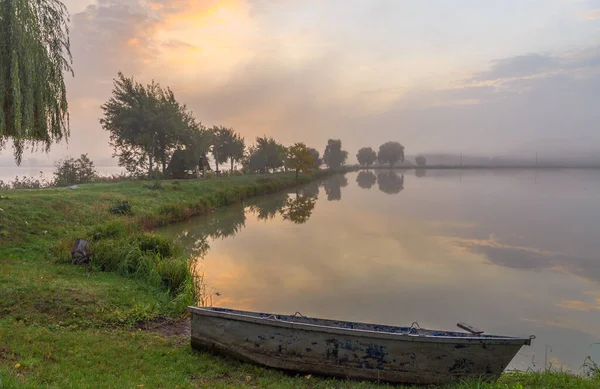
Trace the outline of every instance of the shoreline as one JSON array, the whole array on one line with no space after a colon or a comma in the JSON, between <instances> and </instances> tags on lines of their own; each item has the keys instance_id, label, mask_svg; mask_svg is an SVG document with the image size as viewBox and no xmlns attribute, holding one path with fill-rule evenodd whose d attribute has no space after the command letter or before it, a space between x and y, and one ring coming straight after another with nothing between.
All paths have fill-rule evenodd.
<instances>
[{"instance_id":1,"label":"shoreline","mask_svg":"<svg viewBox=\"0 0 600 389\"><path fill-rule=\"evenodd\" d=\"M477 165L429 165L421 167L413 166L393 166L395 167L384 166L358 167L359 170L440 170L468 170L472 169L483 170L564 170L600 170L600 165L582 165L576 166L554 165L546 165L542 166L536 165L495 166Z\"/></svg>"},{"instance_id":2,"label":"shoreline","mask_svg":"<svg viewBox=\"0 0 600 389\"><path fill-rule=\"evenodd\" d=\"M7 387L198 387L244 387L249 384L267 387L299 387L382 388L376 384L318 378L292 377L276 370L262 368L191 350L186 333L188 324L181 309L187 307L190 290L182 289L179 294L164 286L163 280L189 282L176 271L188 262L170 240L156 238L154 228L188 219L243 200L291 188L334 174L357 170L349 167L341 171L323 171L296 181L293 173L241 176L204 180L163 180L157 188L149 181L129 181L101 184L84 184L73 190L66 188L2 191L0 201L0 307L0 378ZM492 384L487 388L554 387L559 382L575 389L597 388L600 377L587 379L564 373L515 373L505 372L497 384ZM107 260L86 266L71 265L68 255L74 237L94 237L95 254ZM133 215L116 215L109 212L110 206L127 199L132 206ZM133 256L132 253L152 247L152 255ZM481 387L481 383L475 382L455 388ZM129 247L136 250L126 250L126 259L117 255ZM154 271L163 275L156 279L151 277Z\"/></svg>"}]
</instances>

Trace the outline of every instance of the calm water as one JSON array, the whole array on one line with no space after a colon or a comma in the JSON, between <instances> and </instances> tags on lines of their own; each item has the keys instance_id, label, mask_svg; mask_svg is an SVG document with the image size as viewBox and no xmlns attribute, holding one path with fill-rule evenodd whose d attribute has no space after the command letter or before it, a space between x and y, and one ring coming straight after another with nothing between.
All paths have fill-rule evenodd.
<instances>
[{"instance_id":1,"label":"calm water","mask_svg":"<svg viewBox=\"0 0 600 389\"><path fill-rule=\"evenodd\" d=\"M163 230L165 234L178 237L198 259L198 273L203 274L208 302L215 306L287 314L299 311L306 315L337 319L403 325L416 321L423 327L454 329L457 322L465 321L490 333L517 336L537 335L533 347L524 347L512 363L512 369L543 368L544 364L577 370L588 355L600 362L600 319L600 171L579 170L529 171L475 171L379 172L379 177L368 172L346 174L304 187L231 207Z\"/></svg>"}]
</instances>

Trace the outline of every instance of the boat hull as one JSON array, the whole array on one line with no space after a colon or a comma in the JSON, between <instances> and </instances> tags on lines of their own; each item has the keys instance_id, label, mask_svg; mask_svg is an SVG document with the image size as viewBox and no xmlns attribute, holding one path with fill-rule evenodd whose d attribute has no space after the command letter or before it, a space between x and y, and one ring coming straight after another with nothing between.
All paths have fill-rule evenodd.
<instances>
[{"instance_id":1,"label":"boat hull","mask_svg":"<svg viewBox=\"0 0 600 389\"><path fill-rule=\"evenodd\" d=\"M355 379L408 384L442 384L470 378L489 380L497 379L518 351L529 339L505 338L483 339L479 337L464 336L460 338L427 336L369 331L314 325L227 313L198 308L191 308L191 343L193 348L216 351L265 366L305 374L313 374Z\"/></svg>"}]
</instances>

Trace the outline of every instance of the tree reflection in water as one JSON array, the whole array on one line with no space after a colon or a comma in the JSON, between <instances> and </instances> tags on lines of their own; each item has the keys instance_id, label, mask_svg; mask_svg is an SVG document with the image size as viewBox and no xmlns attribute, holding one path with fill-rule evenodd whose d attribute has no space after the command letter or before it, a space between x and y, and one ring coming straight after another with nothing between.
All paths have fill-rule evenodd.
<instances>
[{"instance_id":1,"label":"tree reflection in water","mask_svg":"<svg viewBox=\"0 0 600 389\"><path fill-rule=\"evenodd\" d=\"M328 201L334 201L341 200L341 188L347 186L348 184L347 178L343 175L334 175L323 181L323 185L327 196Z\"/></svg>"},{"instance_id":2,"label":"tree reflection in water","mask_svg":"<svg viewBox=\"0 0 600 389\"><path fill-rule=\"evenodd\" d=\"M251 212L255 213L259 220L270 220L274 218L278 213L281 208L285 205L289 197L288 193L282 192L263 198L257 198L252 200L249 207Z\"/></svg>"},{"instance_id":3,"label":"tree reflection in water","mask_svg":"<svg viewBox=\"0 0 600 389\"><path fill-rule=\"evenodd\" d=\"M403 174L399 174L394 171L386 171L384 172L380 172L377 176L377 181L379 189L383 192L387 194L396 194L403 190L404 178Z\"/></svg>"},{"instance_id":4,"label":"tree reflection in water","mask_svg":"<svg viewBox=\"0 0 600 389\"><path fill-rule=\"evenodd\" d=\"M369 171L364 171L364 170L359 172L357 176L356 181L359 187L364 189L368 189L372 188L375 184L377 180L376 176L373 172Z\"/></svg>"},{"instance_id":5,"label":"tree reflection in water","mask_svg":"<svg viewBox=\"0 0 600 389\"><path fill-rule=\"evenodd\" d=\"M320 191L319 189L320 185L320 181L314 180L300 188L299 191L303 196L315 197L315 198L319 195Z\"/></svg>"},{"instance_id":6,"label":"tree reflection in water","mask_svg":"<svg viewBox=\"0 0 600 389\"><path fill-rule=\"evenodd\" d=\"M186 223L191 226L175 237L175 241L184 247L189 254L193 257L203 257L209 249L208 239L222 239L235 235L241 231L245 225L246 217L243 204L234 204L218 212L197 218L193 219L194 224Z\"/></svg>"},{"instance_id":7,"label":"tree reflection in water","mask_svg":"<svg viewBox=\"0 0 600 389\"><path fill-rule=\"evenodd\" d=\"M284 220L288 220L296 224L301 224L306 223L312 214L316 204L317 198L316 196L306 196L297 194L295 199L289 198L284 206L279 212Z\"/></svg>"}]
</instances>

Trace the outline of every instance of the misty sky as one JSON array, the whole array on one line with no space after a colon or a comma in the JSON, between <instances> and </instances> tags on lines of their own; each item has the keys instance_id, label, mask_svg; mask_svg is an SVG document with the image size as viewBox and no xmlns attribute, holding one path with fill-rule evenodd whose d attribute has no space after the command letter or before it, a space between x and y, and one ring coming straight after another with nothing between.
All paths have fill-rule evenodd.
<instances>
[{"instance_id":1,"label":"misty sky","mask_svg":"<svg viewBox=\"0 0 600 389\"><path fill-rule=\"evenodd\" d=\"M35 159L52 161L62 157L87 152L94 160L111 156L108 135L99 127L100 106L109 98L113 79L119 70L144 82L154 80L171 88L204 125L230 125L248 140L265 133L287 144L300 140L322 151L328 138L341 138L353 161L357 148L367 145L376 148L384 141L395 140L405 144L408 154L435 152L459 152L484 155L560 148L590 152L600 149L600 0L378 0L65 0L71 15L71 40L76 78L67 79L72 135L68 145L54 145L49 156L34 154ZM11 160L11 149L1 150L0 161Z\"/></svg>"}]
</instances>

